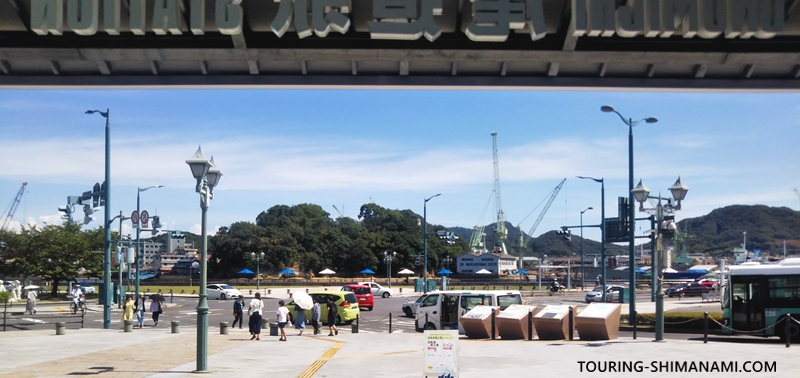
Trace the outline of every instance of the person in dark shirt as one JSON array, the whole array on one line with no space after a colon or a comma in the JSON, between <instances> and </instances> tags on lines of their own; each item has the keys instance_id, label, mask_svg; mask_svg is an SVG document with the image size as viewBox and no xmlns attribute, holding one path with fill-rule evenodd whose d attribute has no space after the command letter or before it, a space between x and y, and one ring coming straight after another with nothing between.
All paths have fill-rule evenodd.
<instances>
[{"instance_id":1,"label":"person in dark shirt","mask_svg":"<svg viewBox=\"0 0 800 378\"><path fill-rule=\"evenodd\" d=\"M327 321L329 325L329 332L330 332L328 336L338 335L338 330L336 327L336 323L337 315L338 311L337 306L330 296L327 299Z\"/></svg>"}]
</instances>

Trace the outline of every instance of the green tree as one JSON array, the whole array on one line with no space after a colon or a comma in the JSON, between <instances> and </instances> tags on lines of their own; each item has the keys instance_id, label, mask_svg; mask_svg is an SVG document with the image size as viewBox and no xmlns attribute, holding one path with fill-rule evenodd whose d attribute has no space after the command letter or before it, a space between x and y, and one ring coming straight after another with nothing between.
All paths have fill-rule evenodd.
<instances>
[{"instance_id":1,"label":"green tree","mask_svg":"<svg viewBox=\"0 0 800 378\"><path fill-rule=\"evenodd\" d=\"M13 260L12 265L14 270L27 276L37 276L52 282L52 290L51 295L57 295L57 286L62 282L67 282L76 278L80 272L85 272L90 275L98 276L102 270L102 254L91 252L102 250L103 246L103 228L85 231L81 231L79 224L68 222L62 225L52 225L41 228L37 227L25 228L14 238L7 242Z\"/></svg>"}]
</instances>

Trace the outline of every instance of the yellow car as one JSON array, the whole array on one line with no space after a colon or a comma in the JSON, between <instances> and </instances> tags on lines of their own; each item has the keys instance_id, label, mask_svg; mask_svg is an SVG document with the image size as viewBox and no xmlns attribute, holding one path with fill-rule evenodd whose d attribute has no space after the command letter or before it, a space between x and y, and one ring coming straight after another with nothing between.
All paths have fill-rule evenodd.
<instances>
[{"instance_id":1,"label":"yellow car","mask_svg":"<svg viewBox=\"0 0 800 378\"><path fill-rule=\"evenodd\" d=\"M327 325L327 298L332 298L337 307L337 315L336 324L344 323L349 324L353 322L360 314L360 310L356 296L353 292L343 291L324 291L320 292L311 292L308 294L320 304L320 322ZM296 307L293 300L285 305L289 309L292 319L296 319ZM311 319L312 313L310 308L305 311L306 319Z\"/></svg>"}]
</instances>

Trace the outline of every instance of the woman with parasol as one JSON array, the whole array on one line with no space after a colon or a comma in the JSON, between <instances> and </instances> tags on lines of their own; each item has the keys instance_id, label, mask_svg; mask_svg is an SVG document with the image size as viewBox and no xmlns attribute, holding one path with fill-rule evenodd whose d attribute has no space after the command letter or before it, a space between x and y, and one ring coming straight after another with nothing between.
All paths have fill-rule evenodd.
<instances>
[{"instance_id":1,"label":"woman with parasol","mask_svg":"<svg viewBox=\"0 0 800 378\"><path fill-rule=\"evenodd\" d=\"M159 315L163 312L161 304L164 300L164 297L160 294L154 294L150 296L151 302L150 309L154 323L154 326L157 326L159 317Z\"/></svg>"}]
</instances>

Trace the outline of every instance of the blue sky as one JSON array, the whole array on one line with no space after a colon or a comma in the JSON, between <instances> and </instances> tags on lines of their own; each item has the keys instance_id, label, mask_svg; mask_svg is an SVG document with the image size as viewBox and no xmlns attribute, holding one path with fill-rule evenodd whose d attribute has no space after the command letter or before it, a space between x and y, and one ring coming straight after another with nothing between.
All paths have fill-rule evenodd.
<instances>
[{"instance_id":1,"label":"blue sky","mask_svg":"<svg viewBox=\"0 0 800 378\"><path fill-rule=\"evenodd\" d=\"M599 112L600 105L611 104L628 118L659 117L659 123L634 127L635 182L641 178L656 194L666 195L678 176L691 188L677 219L701 216L716 208L734 204L759 204L800 208L794 189L799 187L800 94L770 93L712 93L597 91L289 90L5 90L0 91L0 207L7 208L24 180L29 185L12 223L60 223L57 207L65 205L67 195L78 195L104 179L104 121L99 115L84 115L85 109L111 109L112 167L112 215L136 210L136 187L167 186L142 193L142 208L160 216L165 228L200 232L199 199L186 161L201 144L206 157L213 155L223 174L208 215L210 230L239 221L253 221L260 212L278 204L316 203L335 216L334 204L349 217L356 217L360 206L371 201L388 208L423 212L423 199L439 192L443 195L428 202L428 221L439 225L471 227L479 223L493 188L492 131L498 132L500 176L503 208L508 221L528 232L542 207L525 219L564 177L567 181L535 234L578 223L580 211L590 206L595 208L584 214L584 224L600 223L600 184L573 178L578 174L606 179L606 213L610 217L616 214L617 197L627 195L627 127L616 115ZM86 227L98 227L102 222L102 209ZM493 222L495 212L493 200L484 223ZM599 239L599 231L586 230L585 237Z\"/></svg>"}]
</instances>

